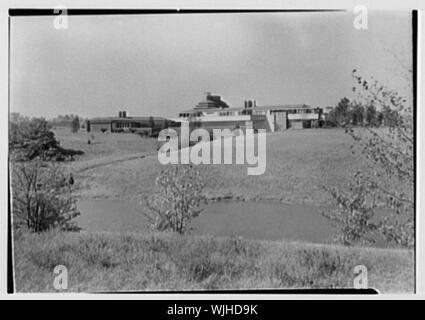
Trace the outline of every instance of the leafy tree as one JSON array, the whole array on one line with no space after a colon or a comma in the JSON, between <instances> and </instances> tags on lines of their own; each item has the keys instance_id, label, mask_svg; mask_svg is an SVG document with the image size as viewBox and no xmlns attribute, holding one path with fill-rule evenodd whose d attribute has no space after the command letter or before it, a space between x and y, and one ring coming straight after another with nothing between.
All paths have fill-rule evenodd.
<instances>
[{"instance_id":1,"label":"leafy tree","mask_svg":"<svg viewBox=\"0 0 425 320\"><path fill-rule=\"evenodd\" d=\"M11 112L9 116L9 119L10 123L17 123L25 121L29 121L29 119L28 117L23 115L18 112Z\"/></svg>"},{"instance_id":2,"label":"leafy tree","mask_svg":"<svg viewBox=\"0 0 425 320\"><path fill-rule=\"evenodd\" d=\"M59 148L59 142L54 137L54 133L50 131L50 126L44 118L25 119L21 118L16 122L10 122L10 130L9 145L12 151L19 153L21 157L27 160L31 160L37 157L46 158L50 150Z\"/></svg>"},{"instance_id":3,"label":"leafy tree","mask_svg":"<svg viewBox=\"0 0 425 320\"><path fill-rule=\"evenodd\" d=\"M365 116L366 124L370 126L375 126L378 124L377 113L376 107L372 104L369 104L366 108Z\"/></svg>"},{"instance_id":4,"label":"leafy tree","mask_svg":"<svg viewBox=\"0 0 425 320\"><path fill-rule=\"evenodd\" d=\"M70 127L73 120L74 119L79 116L77 116L72 114L68 114L64 115L59 115L56 117L49 120L49 123L54 127Z\"/></svg>"},{"instance_id":5,"label":"leafy tree","mask_svg":"<svg viewBox=\"0 0 425 320\"><path fill-rule=\"evenodd\" d=\"M321 212L325 217L329 219L334 226L339 231L333 239L337 242L348 246L358 243L365 243L369 244L375 242L371 236L378 228L376 224L372 222L375 212L376 205L374 200L369 191L369 186L364 183L363 177L360 172L357 172L347 186L347 190L341 190L337 188L326 188L338 205L334 210Z\"/></svg>"},{"instance_id":6,"label":"leafy tree","mask_svg":"<svg viewBox=\"0 0 425 320\"><path fill-rule=\"evenodd\" d=\"M54 134L50 129L50 124L43 118L34 118L30 119L25 117L18 116L14 116L14 121L10 121L9 147L12 159L18 161L26 161L35 159L48 160L60 160L73 159L73 155L78 155L84 153L81 151L63 149L55 138Z\"/></svg>"},{"instance_id":7,"label":"leafy tree","mask_svg":"<svg viewBox=\"0 0 425 320\"><path fill-rule=\"evenodd\" d=\"M58 228L65 231L76 231L80 230L73 219L79 215L76 206L76 198L73 192L74 184L72 175L68 176L65 174L63 168L53 163L48 163L38 160L14 163L12 167L12 178L13 218L14 226L18 228L24 227L33 232L42 232L54 228Z\"/></svg>"},{"instance_id":8,"label":"leafy tree","mask_svg":"<svg viewBox=\"0 0 425 320\"><path fill-rule=\"evenodd\" d=\"M151 117L150 115L149 120L149 127L152 128L153 131L155 128L155 121L152 115Z\"/></svg>"},{"instance_id":9,"label":"leafy tree","mask_svg":"<svg viewBox=\"0 0 425 320\"><path fill-rule=\"evenodd\" d=\"M73 133L77 133L79 131L80 127L80 121L78 117L79 116L75 117L74 117L71 122L71 132Z\"/></svg>"},{"instance_id":10,"label":"leafy tree","mask_svg":"<svg viewBox=\"0 0 425 320\"><path fill-rule=\"evenodd\" d=\"M388 215L373 224L375 230L383 235L389 242L408 247L414 245L414 196L413 191L415 175L414 168L414 128L412 107L408 105L406 99L402 98L396 91L385 88L376 81L369 81L358 75L354 69L353 76L358 86L356 90L359 94L357 103L366 106L366 110L372 106L379 106L382 110L386 110L390 112L382 112L383 118L387 123L387 127L373 127L370 122L361 128L348 128L346 131L354 140L353 153L360 155L369 162L368 171L363 174L358 174L353 179L357 185L363 185L368 194L369 201L356 203L357 211L369 213L362 216L369 222L362 224L365 229L369 229L376 206L392 209L393 214ZM344 191L330 193L342 209L339 215L340 219L332 219L335 221L339 220L340 229L349 228L352 221L348 219L343 219L344 212L352 212L352 204L343 199L350 197L354 199L361 197L364 190L350 187L344 192L350 196L341 196L340 193ZM366 233L361 233L361 237Z\"/></svg>"},{"instance_id":11,"label":"leafy tree","mask_svg":"<svg viewBox=\"0 0 425 320\"><path fill-rule=\"evenodd\" d=\"M146 206L148 210L145 214L152 228L159 231L174 231L183 234L189 230L190 222L195 218L199 216L202 211L200 207L205 200L203 193L204 184L201 179L199 171L190 165L169 165L163 169L157 178L155 183L156 187L155 194L148 197L144 197L143 202Z\"/></svg>"},{"instance_id":12,"label":"leafy tree","mask_svg":"<svg viewBox=\"0 0 425 320\"><path fill-rule=\"evenodd\" d=\"M364 121L365 109L363 105L355 103L352 103L351 106L351 123L356 126L356 125L360 125L363 124Z\"/></svg>"},{"instance_id":13,"label":"leafy tree","mask_svg":"<svg viewBox=\"0 0 425 320\"><path fill-rule=\"evenodd\" d=\"M383 108L382 115L382 122L384 126L390 126L388 127L396 126L398 123L399 114L398 114L397 110L393 110L387 105L386 104Z\"/></svg>"},{"instance_id":14,"label":"leafy tree","mask_svg":"<svg viewBox=\"0 0 425 320\"><path fill-rule=\"evenodd\" d=\"M380 126L383 124L384 124L384 114L381 112L377 112L376 123L375 121L375 126L379 127Z\"/></svg>"},{"instance_id":15,"label":"leafy tree","mask_svg":"<svg viewBox=\"0 0 425 320\"><path fill-rule=\"evenodd\" d=\"M347 98L343 98L333 110L326 116L326 123L333 126L346 127L349 125L359 126L366 125L370 127L389 126L396 126L399 115L397 110L394 110L387 106L380 106L379 111L376 106L376 101L363 104L355 101L351 101Z\"/></svg>"},{"instance_id":16,"label":"leafy tree","mask_svg":"<svg viewBox=\"0 0 425 320\"><path fill-rule=\"evenodd\" d=\"M329 117L331 122L335 123L339 126L344 126L350 123L351 121L350 99L344 97L330 113Z\"/></svg>"}]
</instances>

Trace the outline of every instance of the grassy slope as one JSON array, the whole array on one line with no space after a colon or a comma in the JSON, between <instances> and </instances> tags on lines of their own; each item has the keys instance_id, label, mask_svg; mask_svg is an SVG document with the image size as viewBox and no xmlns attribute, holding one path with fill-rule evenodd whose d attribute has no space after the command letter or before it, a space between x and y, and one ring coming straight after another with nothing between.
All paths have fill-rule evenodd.
<instances>
[{"instance_id":1,"label":"grassy slope","mask_svg":"<svg viewBox=\"0 0 425 320\"><path fill-rule=\"evenodd\" d=\"M214 195L220 196L228 194L249 200L264 199L272 199L290 203L318 205L329 204L329 195L323 190L323 186L330 186L347 183L351 174L364 165L359 157L353 156L350 149L351 139L343 130L289 130L285 132L268 134L267 139L267 166L264 174L257 176L247 176L247 166L236 165L226 166L222 165L207 169L210 192Z\"/></svg>"},{"instance_id":2,"label":"grassy slope","mask_svg":"<svg viewBox=\"0 0 425 320\"><path fill-rule=\"evenodd\" d=\"M138 134L112 133L98 133L100 132L88 133L80 130L78 133L71 133L68 128L59 128L54 130L55 136L64 148L84 151L83 155L77 157L76 163L86 162L91 160L105 159L112 158L139 153L150 153L155 152L158 145L157 139L153 138L141 138ZM91 139L91 144L87 144L89 139Z\"/></svg>"},{"instance_id":3,"label":"grassy slope","mask_svg":"<svg viewBox=\"0 0 425 320\"><path fill-rule=\"evenodd\" d=\"M151 154L156 154L158 145L157 139L151 138L142 138L136 134L112 133L89 133L82 131L74 134L67 128L57 128L54 132L57 139L64 148L84 151L84 155L76 157L75 161L69 164L77 177L76 181L83 187L81 194L82 197L108 197L112 198L120 196L107 191L109 187L118 187L122 192L126 192L126 187L133 178L130 174L125 174L125 181L115 176L108 178L106 186L100 177L108 177L110 173L111 167L116 167L121 168L120 173L125 170L122 164L123 160L128 163L130 159L139 159L143 156ZM87 142L90 138L92 142L89 146Z\"/></svg>"},{"instance_id":4,"label":"grassy slope","mask_svg":"<svg viewBox=\"0 0 425 320\"><path fill-rule=\"evenodd\" d=\"M167 234L122 235L102 234L75 234L48 233L44 234L25 234L15 235L15 251L16 291L21 292L40 292L53 291L54 267L59 264L67 266L69 273L68 282L70 291L151 290L174 290L264 288L308 288L353 287L353 267L362 264L367 266L369 286L377 288L382 292L412 292L414 280L413 269L413 253L406 250L389 250L366 248L352 248L294 243L264 242L243 240L232 238L216 238Z\"/></svg>"},{"instance_id":5,"label":"grassy slope","mask_svg":"<svg viewBox=\"0 0 425 320\"><path fill-rule=\"evenodd\" d=\"M320 205L329 203L329 197L322 187L324 185L328 186L347 183L349 177L356 169L365 165L359 157L353 156L350 150L351 138L341 130L290 130L283 133L275 133L267 135L267 165L266 172L259 176L248 176L246 165L206 165L201 169L207 183L206 191L209 197L231 196L248 200L265 199L272 199L290 203ZM141 193L151 193L155 178L161 167L155 155L146 158L130 160L124 164L116 163L83 172L80 176L84 188L83 197L101 197L127 199L138 199Z\"/></svg>"}]
</instances>

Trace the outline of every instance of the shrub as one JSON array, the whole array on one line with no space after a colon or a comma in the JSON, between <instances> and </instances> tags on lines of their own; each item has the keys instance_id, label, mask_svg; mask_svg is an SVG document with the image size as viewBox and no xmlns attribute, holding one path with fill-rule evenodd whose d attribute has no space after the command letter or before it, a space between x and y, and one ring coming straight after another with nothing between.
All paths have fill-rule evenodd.
<instances>
[{"instance_id":1,"label":"shrub","mask_svg":"<svg viewBox=\"0 0 425 320\"><path fill-rule=\"evenodd\" d=\"M414 214L415 199L413 190L415 181L414 150L414 122L412 106L394 90L387 89L376 81L369 81L358 75L353 69L353 76L358 85L352 89L358 93L358 100L355 104L366 111L366 124L361 129L347 128L346 132L352 137L354 142L352 148L353 153L361 156L368 162L369 166L361 175L357 173L354 177L354 182L349 184L349 189L345 191L331 190L331 194L341 208L326 216L339 225L343 242L349 243L362 239L367 241L365 237L372 228L382 234L388 242L407 247L413 246L415 233ZM390 209L394 212L376 222L372 222L375 208L375 204ZM377 117L375 105L379 107L381 118ZM385 127L375 127L383 123Z\"/></svg>"},{"instance_id":2,"label":"shrub","mask_svg":"<svg viewBox=\"0 0 425 320\"><path fill-rule=\"evenodd\" d=\"M10 126L9 147L12 159L18 161L26 161L35 159L63 161L68 159L72 160L74 156L83 154L83 151L70 150L62 148L51 130L49 123L43 118L34 118L30 119L24 117L16 116L11 119Z\"/></svg>"},{"instance_id":3,"label":"shrub","mask_svg":"<svg viewBox=\"0 0 425 320\"><path fill-rule=\"evenodd\" d=\"M77 133L79 131L80 127L80 121L78 117L78 116L73 118L70 125L71 125L71 132L73 133Z\"/></svg>"},{"instance_id":4,"label":"shrub","mask_svg":"<svg viewBox=\"0 0 425 320\"><path fill-rule=\"evenodd\" d=\"M140 137L145 138L149 137L151 134L152 130L149 128L139 128L137 131L137 133Z\"/></svg>"},{"instance_id":5,"label":"shrub","mask_svg":"<svg viewBox=\"0 0 425 320\"><path fill-rule=\"evenodd\" d=\"M165 168L156 179L156 190L155 194L142 200L148 209L145 214L152 228L159 231L173 231L182 234L188 231L191 220L197 217L203 211L200 207L201 203L206 201L202 193L204 185L200 177L200 172L190 165L170 165Z\"/></svg>"},{"instance_id":6,"label":"shrub","mask_svg":"<svg viewBox=\"0 0 425 320\"><path fill-rule=\"evenodd\" d=\"M358 243L372 243L375 241L370 237L371 233L377 230L377 225L371 222L374 216L375 203L374 199L370 197L370 186L363 184L363 178L361 174L357 173L352 181L349 182L347 190L339 190L336 188L328 188L327 190L336 202L337 208L329 212L321 212L339 231L334 240L339 243L346 245L352 245Z\"/></svg>"},{"instance_id":7,"label":"shrub","mask_svg":"<svg viewBox=\"0 0 425 320\"><path fill-rule=\"evenodd\" d=\"M34 160L34 161L15 163L12 169L13 222L16 228L25 227L31 231L36 232L42 232L53 228L57 228L66 231L77 231L81 229L72 220L79 215L76 206L77 198L74 196L72 188L74 183L72 175L68 177L63 173L63 168L55 164Z\"/></svg>"}]
</instances>

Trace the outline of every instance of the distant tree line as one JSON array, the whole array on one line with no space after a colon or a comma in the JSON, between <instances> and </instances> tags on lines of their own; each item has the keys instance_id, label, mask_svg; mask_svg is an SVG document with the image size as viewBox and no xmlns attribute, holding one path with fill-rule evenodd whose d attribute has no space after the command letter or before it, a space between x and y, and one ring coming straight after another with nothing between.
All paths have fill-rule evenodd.
<instances>
[{"instance_id":1,"label":"distant tree line","mask_svg":"<svg viewBox=\"0 0 425 320\"><path fill-rule=\"evenodd\" d=\"M79 118L79 116L78 115L70 114L66 114L64 115L59 115L49 120L49 122L52 126L53 127L70 127L71 123L75 118Z\"/></svg>"},{"instance_id":2,"label":"distant tree line","mask_svg":"<svg viewBox=\"0 0 425 320\"><path fill-rule=\"evenodd\" d=\"M53 118L48 120L48 121L52 128L64 127L69 128L70 128L71 132L74 133L78 132L80 128L85 128L88 119L85 119L77 115L71 114L68 114L64 115L59 115Z\"/></svg>"},{"instance_id":3,"label":"distant tree line","mask_svg":"<svg viewBox=\"0 0 425 320\"><path fill-rule=\"evenodd\" d=\"M392 126L396 125L400 117L398 111L393 109L389 106L386 105L379 109L373 103L366 105L354 101L350 101L347 97L343 97L333 110L326 115L325 120L326 126L335 127L345 127L350 125L355 126L362 126L366 125L369 127Z\"/></svg>"}]
</instances>

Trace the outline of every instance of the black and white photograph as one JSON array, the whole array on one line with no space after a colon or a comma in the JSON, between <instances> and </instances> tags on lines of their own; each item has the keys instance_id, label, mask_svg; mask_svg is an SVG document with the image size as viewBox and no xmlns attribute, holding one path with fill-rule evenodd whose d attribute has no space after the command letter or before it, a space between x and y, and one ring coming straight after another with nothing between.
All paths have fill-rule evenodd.
<instances>
[{"instance_id":1,"label":"black and white photograph","mask_svg":"<svg viewBox=\"0 0 425 320\"><path fill-rule=\"evenodd\" d=\"M380 295L416 293L417 232L416 187L417 56L418 10L371 9L360 4L347 10L228 10L80 9L59 6L46 9L9 9L8 190L8 232L10 244L11 289L13 293L223 293L228 292L277 293L358 291ZM177 307L169 312L180 314Z\"/></svg>"}]
</instances>

